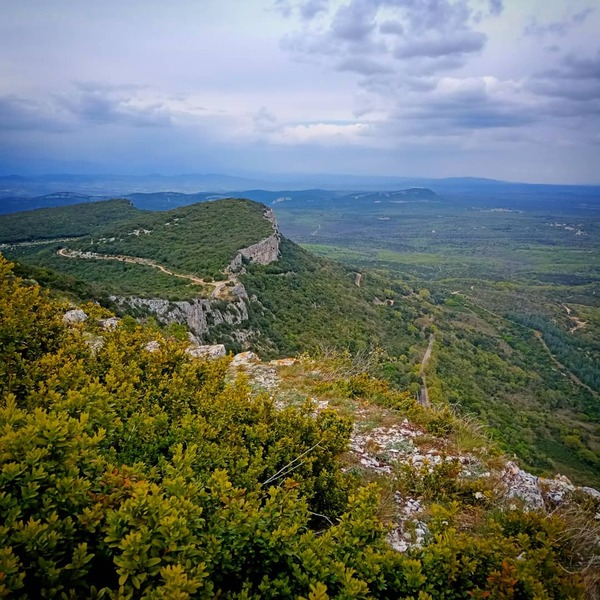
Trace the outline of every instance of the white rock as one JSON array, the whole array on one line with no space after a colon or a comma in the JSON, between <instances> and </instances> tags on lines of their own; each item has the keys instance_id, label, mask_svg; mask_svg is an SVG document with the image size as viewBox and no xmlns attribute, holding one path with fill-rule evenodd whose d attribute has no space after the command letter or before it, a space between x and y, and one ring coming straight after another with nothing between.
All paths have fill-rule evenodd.
<instances>
[{"instance_id":1,"label":"white rock","mask_svg":"<svg viewBox=\"0 0 600 600\"><path fill-rule=\"evenodd\" d=\"M539 481L542 487L545 497L553 503L558 504L564 501L566 497L575 490L575 486L566 478L560 476L554 479L540 479Z\"/></svg>"},{"instance_id":2,"label":"white rock","mask_svg":"<svg viewBox=\"0 0 600 600\"><path fill-rule=\"evenodd\" d=\"M106 330L113 330L119 325L120 321L117 317L109 317L111 318L101 319L98 321L101 327Z\"/></svg>"},{"instance_id":3,"label":"white rock","mask_svg":"<svg viewBox=\"0 0 600 600\"><path fill-rule=\"evenodd\" d=\"M249 351L236 354L231 362L231 366L236 367L248 365L252 363L256 363L260 361L258 357L254 352Z\"/></svg>"},{"instance_id":4,"label":"white rock","mask_svg":"<svg viewBox=\"0 0 600 600\"><path fill-rule=\"evenodd\" d=\"M144 349L149 352L152 353L157 351L160 349L160 345L158 341L154 340L152 340L145 345Z\"/></svg>"},{"instance_id":5,"label":"white rock","mask_svg":"<svg viewBox=\"0 0 600 600\"><path fill-rule=\"evenodd\" d=\"M600 491L590 487L580 487L581 491L591 496L596 500L600 500Z\"/></svg>"},{"instance_id":6,"label":"white rock","mask_svg":"<svg viewBox=\"0 0 600 600\"><path fill-rule=\"evenodd\" d=\"M192 345L187 348L186 351L187 354L195 358L209 358L213 359L222 357L226 355L226 350L224 344L219 344L215 345L210 345L196 346Z\"/></svg>"},{"instance_id":7,"label":"white rock","mask_svg":"<svg viewBox=\"0 0 600 600\"><path fill-rule=\"evenodd\" d=\"M537 477L520 469L514 462L509 461L502 475L502 479L506 489L506 498L519 498L523 500L527 509L540 509L544 507L544 500L539 486Z\"/></svg>"},{"instance_id":8,"label":"white rock","mask_svg":"<svg viewBox=\"0 0 600 600\"><path fill-rule=\"evenodd\" d=\"M79 309L74 309L66 312L63 317L63 323L68 324L81 323L87 320L88 316L83 310Z\"/></svg>"}]
</instances>

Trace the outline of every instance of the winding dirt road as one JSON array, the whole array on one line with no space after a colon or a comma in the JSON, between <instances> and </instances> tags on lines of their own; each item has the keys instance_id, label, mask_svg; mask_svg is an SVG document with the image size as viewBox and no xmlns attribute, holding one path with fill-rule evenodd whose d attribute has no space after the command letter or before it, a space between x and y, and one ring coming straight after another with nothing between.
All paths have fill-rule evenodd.
<instances>
[{"instance_id":1,"label":"winding dirt road","mask_svg":"<svg viewBox=\"0 0 600 600\"><path fill-rule=\"evenodd\" d=\"M204 279L188 274L177 273L153 260L143 258L124 255L106 255L90 252L83 252L75 250L70 250L66 248L62 248L57 251L58 256L73 259L86 259L99 260L118 261L131 264L137 264L151 267L157 269L165 274L175 277L188 280L195 284L204 286L213 287L210 297L219 297L224 287L233 281L236 281L233 276L225 280L213 282L206 282Z\"/></svg>"}]
</instances>

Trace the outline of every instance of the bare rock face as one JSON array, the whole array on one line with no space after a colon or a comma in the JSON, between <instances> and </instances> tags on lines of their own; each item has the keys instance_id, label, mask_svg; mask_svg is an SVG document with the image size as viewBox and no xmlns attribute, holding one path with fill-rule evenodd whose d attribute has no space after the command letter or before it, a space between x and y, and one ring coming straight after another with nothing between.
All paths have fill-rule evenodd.
<instances>
[{"instance_id":1,"label":"bare rock face","mask_svg":"<svg viewBox=\"0 0 600 600\"><path fill-rule=\"evenodd\" d=\"M191 356L197 358L208 358L213 359L222 357L226 356L226 350L224 345L220 344L216 345L202 345L198 346L192 345L186 349L186 353Z\"/></svg>"},{"instance_id":2,"label":"bare rock face","mask_svg":"<svg viewBox=\"0 0 600 600\"><path fill-rule=\"evenodd\" d=\"M243 267L243 260L253 263L264 265L269 264L278 260L280 253L280 234L273 210L269 209L264 214L265 218L270 221L273 227L274 233L266 238L246 248L241 249L237 255L227 268L226 271L232 273L239 272Z\"/></svg>"},{"instance_id":3,"label":"bare rock face","mask_svg":"<svg viewBox=\"0 0 600 600\"><path fill-rule=\"evenodd\" d=\"M248 319L248 310L246 302L247 296L244 289L242 295L241 290L237 290L237 299L224 305L223 301L207 299L196 299L188 301L178 301L174 302L158 298L120 297L112 297L111 299L122 306L127 306L137 309L141 309L155 316L161 324L186 323L194 336L200 340L204 339L212 327L225 323L232 325L239 325Z\"/></svg>"},{"instance_id":4,"label":"bare rock face","mask_svg":"<svg viewBox=\"0 0 600 600\"><path fill-rule=\"evenodd\" d=\"M240 250L240 254L249 261L257 264L266 265L278 260L279 254L279 249L280 237L278 233L274 233L274 234L256 244Z\"/></svg>"},{"instance_id":5,"label":"bare rock face","mask_svg":"<svg viewBox=\"0 0 600 600\"><path fill-rule=\"evenodd\" d=\"M63 323L68 324L82 323L88 319L88 315L84 311L80 309L74 309L66 312L63 317Z\"/></svg>"}]
</instances>

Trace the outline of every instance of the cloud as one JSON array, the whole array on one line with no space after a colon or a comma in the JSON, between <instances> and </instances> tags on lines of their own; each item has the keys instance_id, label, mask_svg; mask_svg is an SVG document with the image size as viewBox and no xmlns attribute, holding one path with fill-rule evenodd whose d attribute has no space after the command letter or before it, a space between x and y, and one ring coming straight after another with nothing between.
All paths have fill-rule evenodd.
<instances>
[{"instance_id":1,"label":"cloud","mask_svg":"<svg viewBox=\"0 0 600 600\"><path fill-rule=\"evenodd\" d=\"M518 84L502 82L493 77L467 78L456 78L446 77L439 80L435 90L421 98L420 102L414 102L410 105L400 105L392 114L391 120L406 127L412 133L425 132L442 136L455 134L459 132L487 129L502 129L519 127L534 123L537 118L534 110L526 103L517 101Z\"/></svg>"},{"instance_id":2,"label":"cloud","mask_svg":"<svg viewBox=\"0 0 600 600\"><path fill-rule=\"evenodd\" d=\"M385 74L389 74L394 72L392 67L374 59L362 56L349 56L340 60L335 66L336 70L341 71L349 71L361 74L362 75Z\"/></svg>"},{"instance_id":3,"label":"cloud","mask_svg":"<svg viewBox=\"0 0 600 600\"><path fill-rule=\"evenodd\" d=\"M321 13L326 12L328 9L329 0L306 0L294 3L289 0L275 0L274 8L281 13L284 17L289 18L295 14L305 21L309 21L313 19Z\"/></svg>"},{"instance_id":4,"label":"cloud","mask_svg":"<svg viewBox=\"0 0 600 600\"><path fill-rule=\"evenodd\" d=\"M276 131L281 128L275 115L262 106L253 118L254 130L260 133L271 133Z\"/></svg>"},{"instance_id":5,"label":"cloud","mask_svg":"<svg viewBox=\"0 0 600 600\"><path fill-rule=\"evenodd\" d=\"M340 124L330 123L311 123L286 126L279 131L277 137L274 141L278 143L291 145L300 144L337 145L341 145L356 142L368 132L368 125L363 123Z\"/></svg>"},{"instance_id":6,"label":"cloud","mask_svg":"<svg viewBox=\"0 0 600 600\"><path fill-rule=\"evenodd\" d=\"M503 0L489 0L489 9L491 14L496 16L501 14L502 13L504 8L503 4Z\"/></svg>"},{"instance_id":7,"label":"cloud","mask_svg":"<svg viewBox=\"0 0 600 600\"><path fill-rule=\"evenodd\" d=\"M368 133L369 127L367 123L312 122L298 123L289 123L281 122L274 113L263 106L257 113L252 116L252 129L246 133L255 139L277 145L312 144L318 146L328 146L342 144L353 144Z\"/></svg>"},{"instance_id":8,"label":"cloud","mask_svg":"<svg viewBox=\"0 0 600 600\"><path fill-rule=\"evenodd\" d=\"M411 40L397 46L394 52L394 56L398 58L405 59L424 56L424 57L435 58L467 54L479 51L482 49L486 41L486 36L482 33L471 31L458 32L453 35L441 36L437 36L427 39Z\"/></svg>"},{"instance_id":9,"label":"cloud","mask_svg":"<svg viewBox=\"0 0 600 600\"><path fill-rule=\"evenodd\" d=\"M579 56L572 54L565 54L555 67L545 70L533 75L528 82L528 89L534 93L541 96L560 97L581 102L588 101L600 101L600 50L594 56ZM577 109L573 106L573 110L581 110Z\"/></svg>"},{"instance_id":10,"label":"cloud","mask_svg":"<svg viewBox=\"0 0 600 600\"><path fill-rule=\"evenodd\" d=\"M190 124L206 109L199 107L186 108L186 100L162 99L158 93L148 86L124 85L109 85L100 83L78 82L68 89L59 93L49 94L42 99L12 95L0 96L0 131L15 130L49 132L67 132L86 125L98 126L115 125L137 128L155 128L174 127L178 122ZM178 111L169 105L180 106Z\"/></svg>"},{"instance_id":11,"label":"cloud","mask_svg":"<svg viewBox=\"0 0 600 600\"><path fill-rule=\"evenodd\" d=\"M473 56L481 52L487 40L485 33L475 29L477 22L476 15L466 0L348 0L343 2L328 19L321 19L317 25L305 24L302 29L286 36L283 41L283 47L297 59L302 60L307 58L328 64L336 70L354 72L367 77L376 73L421 74L427 76L433 72L446 71L461 67ZM502 9L502 3L498 0L492 0L490 11L497 13Z\"/></svg>"},{"instance_id":12,"label":"cloud","mask_svg":"<svg viewBox=\"0 0 600 600\"><path fill-rule=\"evenodd\" d=\"M335 14L330 26L331 36L336 39L351 42L364 42L371 34L375 29L376 24L375 20L378 10L377 3L371 0L352 0L350 4L341 6Z\"/></svg>"},{"instance_id":13,"label":"cloud","mask_svg":"<svg viewBox=\"0 0 600 600\"><path fill-rule=\"evenodd\" d=\"M303 20L311 20L317 16L320 13L327 11L328 5L328 0L307 0L299 5L298 9Z\"/></svg>"},{"instance_id":14,"label":"cloud","mask_svg":"<svg viewBox=\"0 0 600 600\"><path fill-rule=\"evenodd\" d=\"M99 124L112 124L136 127L164 127L173 125L173 115L162 102L148 101L135 92L141 88L134 86L109 86L91 83L78 83L75 92L69 95L63 95L59 100L62 106L81 121Z\"/></svg>"},{"instance_id":15,"label":"cloud","mask_svg":"<svg viewBox=\"0 0 600 600\"><path fill-rule=\"evenodd\" d=\"M52 104L12 95L0 96L0 131L29 131L62 132L70 129L70 124L66 115L62 113Z\"/></svg>"},{"instance_id":16,"label":"cloud","mask_svg":"<svg viewBox=\"0 0 600 600\"><path fill-rule=\"evenodd\" d=\"M524 29L524 35L541 37L547 35L557 35L563 37L567 35L572 29L584 23L596 10L590 7L579 12L575 13L564 19L550 22L543 24L534 16Z\"/></svg>"}]
</instances>

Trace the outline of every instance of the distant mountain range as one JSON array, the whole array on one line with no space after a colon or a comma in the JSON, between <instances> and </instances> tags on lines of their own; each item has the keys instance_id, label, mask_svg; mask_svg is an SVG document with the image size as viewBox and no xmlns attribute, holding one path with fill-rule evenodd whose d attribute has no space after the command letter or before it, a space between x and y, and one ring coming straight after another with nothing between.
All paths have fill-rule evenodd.
<instances>
[{"instance_id":1,"label":"distant mountain range","mask_svg":"<svg viewBox=\"0 0 600 600\"><path fill-rule=\"evenodd\" d=\"M349 176L310 176L294 180L289 176L282 177L282 181L277 182L218 174L186 174L174 176L152 175L140 176L56 174L26 177L16 175L0 176L0 213L9 213L48 207L73 205L118 197L131 199L137 207L144 209L162 210L204 201L228 197L243 197L272 205L291 199L312 202L345 201L354 203L367 198L376 202L376 194L382 194L381 198L389 198L386 194L410 194L411 198L424 200L439 196L443 198L468 200L485 197L500 199L540 198L547 194L565 199L574 198L581 200L600 196L600 187L588 186L525 184L477 178L455 178L433 179Z\"/></svg>"}]
</instances>

